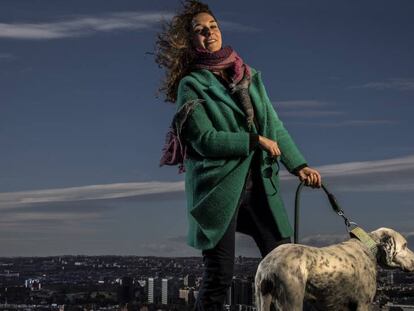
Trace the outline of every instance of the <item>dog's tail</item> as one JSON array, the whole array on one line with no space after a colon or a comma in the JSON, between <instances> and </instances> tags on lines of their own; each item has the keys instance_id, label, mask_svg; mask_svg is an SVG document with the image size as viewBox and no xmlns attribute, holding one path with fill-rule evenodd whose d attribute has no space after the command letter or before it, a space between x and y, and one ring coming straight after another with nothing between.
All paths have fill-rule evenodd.
<instances>
[{"instance_id":1,"label":"dog's tail","mask_svg":"<svg viewBox=\"0 0 414 311\"><path fill-rule=\"evenodd\" d=\"M272 300L272 296L271 292L273 291L274 287L273 281L266 278L263 279L255 282L255 296L257 311L270 311L270 308Z\"/></svg>"}]
</instances>

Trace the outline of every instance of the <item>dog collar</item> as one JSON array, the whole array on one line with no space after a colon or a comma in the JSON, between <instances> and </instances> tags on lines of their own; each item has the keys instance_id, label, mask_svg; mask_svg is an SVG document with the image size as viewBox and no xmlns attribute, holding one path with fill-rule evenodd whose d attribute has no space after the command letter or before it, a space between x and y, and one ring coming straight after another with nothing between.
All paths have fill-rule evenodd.
<instances>
[{"instance_id":1,"label":"dog collar","mask_svg":"<svg viewBox=\"0 0 414 311\"><path fill-rule=\"evenodd\" d=\"M349 233L351 237L351 238L355 238L359 240L365 245L369 248L370 252L376 257L378 250L376 242L370 237L366 231L359 227L354 227Z\"/></svg>"}]
</instances>

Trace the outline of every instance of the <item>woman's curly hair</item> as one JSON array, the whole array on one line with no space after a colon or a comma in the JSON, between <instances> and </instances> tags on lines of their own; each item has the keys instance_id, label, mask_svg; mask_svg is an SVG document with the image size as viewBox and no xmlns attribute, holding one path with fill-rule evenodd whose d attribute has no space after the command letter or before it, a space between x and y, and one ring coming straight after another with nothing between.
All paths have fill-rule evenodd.
<instances>
[{"instance_id":1,"label":"woman's curly hair","mask_svg":"<svg viewBox=\"0 0 414 311\"><path fill-rule=\"evenodd\" d=\"M207 5L199 1L193 0L185 0L185 2L181 2L183 7L182 11L175 15L170 22L165 22L162 26L162 31L157 36L155 52L155 61L161 69L163 66L166 70L166 75L159 90L161 92L165 92L165 101L175 103L177 96L177 91L179 82L191 69L191 65L194 59L191 40L193 35L191 24L193 17L199 13L208 13L216 20L214 16Z\"/></svg>"}]
</instances>

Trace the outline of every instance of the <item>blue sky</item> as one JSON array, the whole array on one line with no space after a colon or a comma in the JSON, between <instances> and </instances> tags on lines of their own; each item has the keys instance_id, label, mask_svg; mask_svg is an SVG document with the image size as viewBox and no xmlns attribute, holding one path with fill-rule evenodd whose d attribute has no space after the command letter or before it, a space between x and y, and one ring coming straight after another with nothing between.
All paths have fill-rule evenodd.
<instances>
[{"instance_id":1,"label":"blue sky","mask_svg":"<svg viewBox=\"0 0 414 311\"><path fill-rule=\"evenodd\" d=\"M170 256L200 255L200 251L191 248L185 244L187 225L183 180L176 167L158 167L164 138L175 108L156 93L163 73L146 52L152 52L161 19L169 20L180 6L180 1L4 1L0 1L0 183L0 256L38 256L68 254L124 254ZM254 1L207 1L219 21L224 43L233 46L246 63L261 71L267 91L276 110L310 165L320 170L323 180L336 195L347 215L369 231L382 226L394 228L413 240L414 146L412 136L414 129L414 42L412 38L414 5L413 1L267 1ZM303 242L332 242L342 239L345 232L342 220L331 211L322 191L305 189L302 201L301 237ZM284 171L281 175L282 194L289 214L293 218L293 199L298 179ZM250 237L237 233L236 255L259 256L259 252Z\"/></svg>"}]
</instances>

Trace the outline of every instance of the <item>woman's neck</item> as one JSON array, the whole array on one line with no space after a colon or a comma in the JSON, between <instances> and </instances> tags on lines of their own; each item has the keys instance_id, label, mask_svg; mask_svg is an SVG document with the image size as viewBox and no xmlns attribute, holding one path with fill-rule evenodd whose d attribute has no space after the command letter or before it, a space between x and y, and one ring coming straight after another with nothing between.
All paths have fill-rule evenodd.
<instances>
[{"instance_id":1,"label":"woman's neck","mask_svg":"<svg viewBox=\"0 0 414 311\"><path fill-rule=\"evenodd\" d=\"M214 71L211 71L216 75L217 75L221 77L227 82L229 83L230 82L227 75L225 70L218 70Z\"/></svg>"}]
</instances>

